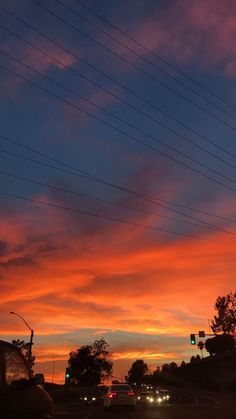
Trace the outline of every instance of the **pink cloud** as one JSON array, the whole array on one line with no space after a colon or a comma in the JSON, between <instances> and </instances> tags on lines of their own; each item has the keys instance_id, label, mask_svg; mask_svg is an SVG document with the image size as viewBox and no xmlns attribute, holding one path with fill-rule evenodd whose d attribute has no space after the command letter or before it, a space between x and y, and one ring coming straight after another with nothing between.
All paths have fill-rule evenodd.
<instances>
[{"instance_id":1,"label":"pink cloud","mask_svg":"<svg viewBox=\"0 0 236 419\"><path fill-rule=\"evenodd\" d=\"M197 58L197 65L210 70L218 68L223 70L228 76L236 76L236 45L235 41L236 35L236 27L235 22L236 6L235 2L231 0L222 1L208 0L204 1L194 0L190 2L187 0L178 0L174 2L171 2L167 8L160 10L157 8L155 12L145 18L135 27L128 30L132 37L145 45L149 49L165 56L173 58L180 63L187 63L191 62ZM140 54L149 58L147 52L141 47L128 40L114 30L112 34ZM132 61L138 61L137 57L123 47L112 41L111 45L117 52Z\"/></svg>"},{"instance_id":2,"label":"pink cloud","mask_svg":"<svg viewBox=\"0 0 236 419\"><path fill-rule=\"evenodd\" d=\"M31 38L30 41L44 51L53 57L45 55L29 46L21 43L15 44L5 44L1 45L1 50L21 61L26 65L44 74L49 69L54 67L62 71L66 70L66 68L71 66L76 60L69 54L42 38L40 42L35 38ZM16 91L24 82L24 80L13 75L6 73L5 76L4 89L7 93L1 92L2 96L9 95L13 98ZM7 58L6 66L27 78L31 78L35 73L14 61L10 58Z\"/></svg>"},{"instance_id":3,"label":"pink cloud","mask_svg":"<svg viewBox=\"0 0 236 419\"><path fill-rule=\"evenodd\" d=\"M75 58L71 55L58 47L54 46L53 44L46 40L42 39L39 41L35 39L31 39L32 44L38 45L38 47L52 56L52 58L41 53L35 50L29 46L26 46L21 52L20 56L25 56L23 61L42 72L46 71L50 66L54 66L62 70L70 66L75 62ZM58 60L59 62L55 61Z\"/></svg>"},{"instance_id":4,"label":"pink cloud","mask_svg":"<svg viewBox=\"0 0 236 419\"><path fill-rule=\"evenodd\" d=\"M80 95L85 98L85 100L77 98L76 95L72 95L70 102L81 108L86 112L86 111L94 115L98 115L104 118L104 114L106 118L106 115L97 107L101 107L105 109L109 108L109 105L113 103L116 99L110 94L96 87L91 88L91 84L88 83L89 90L86 94ZM94 121L85 113L80 111L72 106L64 106L64 116L66 124L68 130L68 125L77 121L83 126L87 126L90 121ZM116 95L122 97L121 89L114 88L110 90ZM74 92L80 94L80 89L73 88ZM91 102L92 104L88 103Z\"/></svg>"}]
</instances>

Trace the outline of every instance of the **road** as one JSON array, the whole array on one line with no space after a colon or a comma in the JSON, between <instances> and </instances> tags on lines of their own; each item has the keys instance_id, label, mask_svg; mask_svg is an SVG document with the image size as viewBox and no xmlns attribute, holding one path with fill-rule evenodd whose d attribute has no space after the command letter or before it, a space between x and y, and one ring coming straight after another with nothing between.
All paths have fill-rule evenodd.
<instances>
[{"instance_id":1,"label":"road","mask_svg":"<svg viewBox=\"0 0 236 419\"><path fill-rule=\"evenodd\" d=\"M104 412L102 405L96 406L82 406L78 404L63 404L56 407L56 419L124 419L122 418L131 419L210 419L208 418L217 419L235 419L236 402L218 402L217 400L201 399L198 400L193 398L192 403L191 401L176 404L172 404L153 408L142 406L137 406L135 412L130 412L126 410L116 410L109 412Z\"/></svg>"}]
</instances>

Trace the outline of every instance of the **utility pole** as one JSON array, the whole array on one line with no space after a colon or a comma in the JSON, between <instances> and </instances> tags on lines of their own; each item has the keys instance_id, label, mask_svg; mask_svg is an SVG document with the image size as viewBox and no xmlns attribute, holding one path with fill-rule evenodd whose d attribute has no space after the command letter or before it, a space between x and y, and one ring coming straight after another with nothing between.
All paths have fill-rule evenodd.
<instances>
[{"instance_id":1,"label":"utility pole","mask_svg":"<svg viewBox=\"0 0 236 419\"><path fill-rule=\"evenodd\" d=\"M53 360L52 373L52 384L54 381L55 367L55 360Z\"/></svg>"}]
</instances>

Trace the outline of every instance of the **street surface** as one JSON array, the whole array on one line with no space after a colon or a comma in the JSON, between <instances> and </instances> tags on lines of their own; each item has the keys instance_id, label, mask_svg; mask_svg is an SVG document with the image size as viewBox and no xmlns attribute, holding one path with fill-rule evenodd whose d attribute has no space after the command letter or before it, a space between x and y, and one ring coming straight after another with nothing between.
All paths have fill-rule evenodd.
<instances>
[{"instance_id":1,"label":"street surface","mask_svg":"<svg viewBox=\"0 0 236 419\"><path fill-rule=\"evenodd\" d=\"M75 404L62 404L56 406L56 419L124 419L122 418L131 419L236 419L236 402L233 400L222 401L220 402L216 399L198 398L193 396L192 401L187 400L180 403L165 405L153 408L142 406L137 406L135 412L130 412L125 409L114 410L109 412L105 412L102 405L94 406L85 406L74 403Z\"/></svg>"}]
</instances>

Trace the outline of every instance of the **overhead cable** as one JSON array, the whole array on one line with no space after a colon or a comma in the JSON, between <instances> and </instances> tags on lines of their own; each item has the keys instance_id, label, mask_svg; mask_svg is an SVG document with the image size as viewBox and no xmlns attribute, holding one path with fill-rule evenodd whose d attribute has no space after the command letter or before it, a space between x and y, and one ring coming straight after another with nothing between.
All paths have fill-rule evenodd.
<instances>
[{"instance_id":1,"label":"overhead cable","mask_svg":"<svg viewBox=\"0 0 236 419\"><path fill-rule=\"evenodd\" d=\"M236 106L229 102L224 98L218 95L213 91L211 90L205 85L201 83L188 74L165 58L156 52L149 48L141 42L136 39L123 29L122 29L103 16L94 11L91 7L84 3L79 0L75 0L75 2L107 24L120 33L125 37L143 49L147 53L151 55L159 60L173 69L182 76L197 86L204 90L209 94L235 110Z\"/></svg>"},{"instance_id":2,"label":"overhead cable","mask_svg":"<svg viewBox=\"0 0 236 419\"><path fill-rule=\"evenodd\" d=\"M234 115L224 109L216 103L195 90L173 75L173 70L172 74L167 72L166 70L161 67L157 65L149 59L138 52L123 42L111 33L105 30L90 20L86 17L82 15L60 0L53 0L76 16L87 23L90 26L94 28L98 31L104 34L111 39L120 45L140 59L146 63L147 63L157 70L162 73L167 77L173 80L192 93L196 95L228 116L235 119L236 115ZM38 4L37 2L34 3Z\"/></svg>"},{"instance_id":3,"label":"overhead cable","mask_svg":"<svg viewBox=\"0 0 236 419\"><path fill-rule=\"evenodd\" d=\"M54 79L37 70L31 66L16 58L10 54L4 51L0 50L0 53L6 56L15 62L26 68L32 72L47 80L78 98L91 105L108 115L127 126L133 129L142 135L144 135L159 144L191 161L196 164L197 164L206 169L217 175L222 177L226 180L231 182L236 183L236 182L227 176L213 169L207 165L183 152L170 145L165 143L164 141L159 138L155 137L139 128L135 125L124 119L107 110L103 107L99 105L87 98L82 96L73 90L64 86L64 85L58 82ZM232 165L229 165L235 169L236 167ZM223 160L226 164L228 163ZM214 155L214 157L218 157Z\"/></svg>"},{"instance_id":4,"label":"overhead cable","mask_svg":"<svg viewBox=\"0 0 236 419\"><path fill-rule=\"evenodd\" d=\"M185 96L156 77L136 65L106 46L95 38L83 31L73 24L72 24L65 19L41 4L34 0L30 0L42 9L69 27L82 35L91 41L98 45L130 66L157 83L163 87L170 91L179 97L192 105L203 112L207 114L219 122L228 127L236 131L236 127L221 118L205 108L195 102L191 99Z\"/></svg>"},{"instance_id":5,"label":"overhead cable","mask_svg":"<svg viewBox=\"0 0 236 419\"><path fill-rule=\"evenodd\" d=\"M207 212L182 205L171 202L158 198L146 193L137 191L123 186L112 183L112 182L94 175L88 172L73 166L61 160L50 155L23 144L23 141L19 142L8 137L1 135L0 134L0 138L9 143L16 145L41 157L48 159L48 160L61 165L63 168L22 155L0 148L0 152L20 159L44 166L45 167L65 173L71 175L76 176L89 181L98 183L106 186L111 187L122 192L125 192L135 197L153 204L164 209L193 220L202 223L211 227L217 227L212 224L178 210L172 208L168 205L173 205L202 214L214 217L218 219L226 221L232 223L236 223L236 220L231 219Z\"/></svg>"},{"instance_id":6,"label":"overhead cable","mask_svg":"<svg viewBox=\"0 0 236 419\"><path fill-rule=\"evenodd\" d=\"M69 189L61 186L50 184L49 183L30 178L25 177L12 173L0 170L0 175L7 176L7 177L44 187L61 192L65 192L74 196L78 196L84 198L107 204L124 209L126 209L153 216L190 225L196 227L204 228L216 231L220 231L230 235L236 236L236 233L224 229L218 226L208 223L203 223L199 224L184 220L179 219L158 213L153 212L132 206L124 204L118 202L100 198L87 193L84 193Z\"/></svg>"},{"instance_id":7,"label":"overhead cable","mask_svg":"<svg viewBox=\"0 0 236 419\"><path fill-rule=\"evenodd\" d=\"M41 91L61 101L65 104L83 113L106 126L112 129L125 136L136 143L140 144L149 149L184 167L214 182L221 186L234 192L236 191L236 189L226 184L221 181L214 178L196 168L193 167L179 160L163 151L162 151L132 135L97 116L64 98L53 92L41 86L29 79L9 68L0 64L0 68L10 73L23 80L32 86ZM211 171L229 181L236 184L236 181L218 172L211 168L207 169Z\"/></svg>"},{"instance_id":8,"label":"overhead cable","mask_svg":"<svg viewBox=\"0 0 236 419\"><path fill-rule=\"evenodd\" d=\"M31 203L62 210L70 212L97 218L100 219L115 222L122 224L130 225L136 227L153 231L156 231L169 234L201 241L215 243L228 246L235 247L235 245L231 243L227 243L212 239L211 239L174 231L146 225L114 217L107 216L99 214L94 212L81 210L77 208L73 208L49 202L42 201L38 199L31 198L24 196L7 192L0 191L0 195L20 200L26 201Z\"/></svg>"},{"instance_id":9,"label":"overhead cable","mask_svg":"<svg viewBox=\"0 0 236 419\"><path fill-rule=\"evenodd\" d=\"M117 80L110 76L106 73L82 58L81 56L66 48L61 44L44 34L33 26L6 9L0 6L2 10L38 34L51 42L56 46L60 48L77 60L78 60L84 63L94 70L136 97L144 103L150 106L155 110L177 123L181 126L200 138L215 147L229 156L236 159L236 155L231 152L191 127L160 108L156 105L148 100ZM141 114L150 119L154 122L172 132L188 142L193 144L197 147L206 151L206 149L191 139L171 128L162 122L142 111L123 98L102 86L80 72L65 64L54 56L16 33L0 24L0 27L36 50L49 57L55 62L67 69L70 72L80 77L99 88ZM225 162L222 158L218 156L218 159L221 159Z\"/></svg>"}]
</instances>

